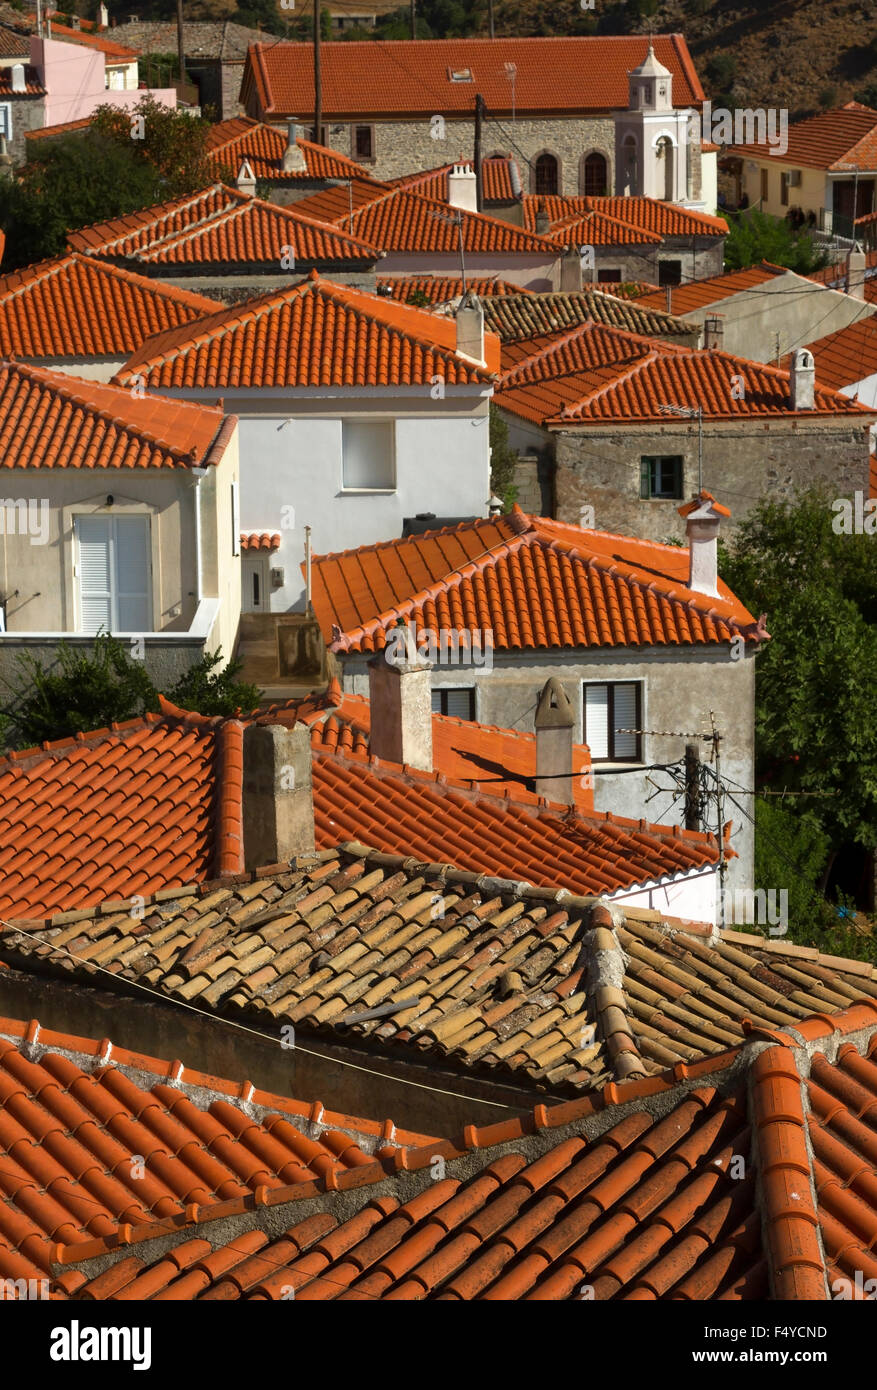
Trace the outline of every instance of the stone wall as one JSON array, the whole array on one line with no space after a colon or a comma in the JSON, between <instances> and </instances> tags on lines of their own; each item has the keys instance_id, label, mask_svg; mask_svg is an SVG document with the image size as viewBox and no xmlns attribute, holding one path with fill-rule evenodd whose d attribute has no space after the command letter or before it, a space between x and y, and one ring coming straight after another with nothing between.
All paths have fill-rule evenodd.
<instances>
[{"instance_id":1,"label":"stone wall","mask_svg":"<svg viewBox=\"0 0 877 1390\"><path fill-rule=\"evenodd\" d=\"M45 97L15 96L11 101L12 139L6 146L15 166L26 163L31 146L35 154L40 146L40 142L28 142L25 138L25 132L44 128L45 122Z\"/></svg>"},{"instance_id":2,"label":"stone wall","mask_svg":"<svg viewBox=\"0 0 877 1390\"><path fill-rule=\"evenodd\" d=\"M696 491L698 483L698 444L697 425L634 429L602 428L557 432L555 482L557 519L578 524L582 505L594 507L596 528L661 541L674 536L684 538L684 528L676 508ZM822 418L806 424L786 422L767 425L760 422L705 425L703 443L703 483L732 513L731 527L742 520L762 495L778 500L791 498L797 490L823 480L836 496L849 496L859 488L867 493L869 470L867 428ZM645 500L640 498L640 457L664 454L683 456L683 499Z\"/></svg>"}]
</instances>

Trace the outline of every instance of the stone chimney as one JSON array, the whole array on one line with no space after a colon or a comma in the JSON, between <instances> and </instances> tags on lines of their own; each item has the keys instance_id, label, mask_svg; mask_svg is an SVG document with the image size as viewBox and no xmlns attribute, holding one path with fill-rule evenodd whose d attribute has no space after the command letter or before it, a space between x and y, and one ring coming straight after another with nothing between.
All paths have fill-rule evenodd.
<instances>
[{"instance_id":1,"label":"stone chimney","mask_svg":"<svg viewBox=\"0 0 877 1390\"><path fill-rule=\"evenodd\" d=\"M370 736L369 747L372 756L429 772L433 771L431 680L431 664L418 654L416 640L416 624L412 623L388 631L386 647L369 661Z\"/></svg>"},{"instance_id":2,"label":"stone chimney","mask_svg":"<svg viewBox=\"0 0 877 1390\"><path fill-rule=\"evenodd\" d=\"M249 162L245 159L240 167L236 181L236 187L242 193L250 197L254 197L256 192L256 177Z\"/></svg>"},{"instance_id":3,"label":"stone chimney","mask_svg":"<svg viewBox=\"0 0 877 1390\"><path fill-rule=\"evenodd\" d=\"M680 515L686 518L686 532L689 548L689 566L688 589L712 597L718 597L717 546L719 529L722 519L730 517L730 510L716 502L712 494L702 489L691 501L678 509Z\"/></svg>"},{"instance_id":4,"label":"stone chimney","mask_svg":"<svg viewBox=\"0 0 877 1390\"><path fill-rule=\"evenodd\" d=\"M553 676L545 684L540 694L534 723L536 735L536 794L550 800L570 805L574 804L573 786L573 749L575 717L572 705L560 681Z\"/></svg>"},{"instance_id":5,"label":"stone chimney","mask_svg":"<svg viewBox=\"0 0 877 1390\"><path fill-rule=\"evenodd\" d=\"M513 195L517 199L521 199L523 192L519 169L516 161L513 157L509 157L509 177Z\"/></svg>"},{"instance_id":6,"label":"stone chimney","mask_svg":"<svg viewBox=\"0 0 877 1390\"><path fill-rule=\"evenodd\" d=\"M71 20L72 28L78 32L81 28L81 18L77 15L72 15Z\"/></svg>"},{"instance_id":7,"label":"stone chimney","mask_svg":"<svg viewBox=\"0 0 877 1390\"><path fill-rule=\"evenodd\" d=\"M857 242L855 246L849 253L847 260L847 291L848 295L861 301L865 301L865 276L867 261L866 253Z\"/></svg>"},{"instance_id":8,"label":"stone chimney","mask_svg":"<svg viewBox=\"0 0 877 1390\"><path fill-rule=\"evenodd\" d=\"M295 118L288 120L287 131L287 144L282 157L282 173L307 173L307 165L304 156L297 143L299 136L298 126Z\"/></svg>"},{"instance_id":9,"label":"stone chimney","mask_svg":"<svg viewBox=\"0 0 877 1390\"><path fill-rule=\"evenodd\" d=\"M561 258L560 277L560 292L574 292L582 290L583 281L581 261L581 256L577 247L571 247L566 250Z\"/></svg>"},{"instance_id":10,"label":"stone chimney","mask_svg":"<svg viewBox=\"0 0 877 1390\"><path fill-rule=\"evenodd\" d=\"M723 320L720 316L710 316L704 319L704 337L703 346L705 350L721 350L723 343L723 333L724 329Z\"/></svg>"},{"instance_id":11,"label":"stone chimney","mask_svg":"<svg viewBox=\"0 0 877 1390\"><path fill-rule=\"evenodd\" d=\"M793 352L790 370L790 383L789 406L792 411L814 410L815 363L812 353L803 347Z\"/></svg>"},{"instance_id":12,"label":"stone chimney","mask_svg":"<svg viewBox=\"0 0 877 1390\"><path fill-rule=\"evenodd\" d=\"M281 725L252 724L245 727L243 745L243 796L242 803L245 867L249 869L287 861L295 856L314 852L314 819L311 764L310 730L305 724L298 724L291 728Z\"/></svg>"},{"instance_id":13,"label":"stone chimney","mask_svg":"<svg viewBox=\"0 0 877 1390\"><path fill-rule=\"evenodd\" d=\"M14 63L11 68L11 89L15 92L24 92L26 89L26 84L25 65L21 63Z\"/></svg>"},{"instance_id":14,"label":"stone chimney","mask_svg":"<svg viewBox=\"0 0 877 1390\"><path fill-rule=\"evenodd\" d=\"M480 365L485 365L484 320L483 307L479 298L469 290L462 296L456 311L456 353Z\"/></svg>"},{"instance_id":15,"label":"stone chimney","mask_svg":"<svg viewBox=\"0 0 877 1390\"><path fill-rule=\"evenodd\" d=\"M536 211L535 226L535 230L537 234L546 234L550 229L550 219L543 201L540 201Z\"/></svg>"},{"instance_id":16,"label":"stone chimney","mask_svg":"<svg viewBox=\"0 0 877 1390\"><path fill-rule=\"evenodd\" d=\"M469 166L461 162L454 165L452 172L448 176L448 199L450 206L477 213L477 181L475 173Z\"/></svg>"}]
</instances>

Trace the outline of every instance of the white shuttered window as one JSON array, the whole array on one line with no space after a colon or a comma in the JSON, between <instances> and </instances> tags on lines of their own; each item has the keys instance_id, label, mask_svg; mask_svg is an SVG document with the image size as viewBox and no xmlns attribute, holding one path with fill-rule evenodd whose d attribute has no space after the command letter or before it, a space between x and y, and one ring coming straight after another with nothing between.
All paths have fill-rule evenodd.
<instances>
[{"instance_id":1,"label":"white shuttered window","mask_svg":"<svg viewBox=\"0 0 877 1390\"><path fill-rule=\"evenodd\" d=\"M152 630L150 583L150 534L148 517L77 517L75 523L77 580L79 603L79 630L88 634L107 632L144 633Z\"/></svg>"},{"instance_id":2,"label":"white shuttered window","mask_svg":"<svg viewBox=\"0 0 877 1390\"><path fill-rule=\"evenodd\" d=\"M584 742L588 745L593 761L642 762L642 740L639 734L619 731L641 728L641 684L637 682L607 682L603 683L585 683L584 688Z\"/></svg>"}]
</instances>

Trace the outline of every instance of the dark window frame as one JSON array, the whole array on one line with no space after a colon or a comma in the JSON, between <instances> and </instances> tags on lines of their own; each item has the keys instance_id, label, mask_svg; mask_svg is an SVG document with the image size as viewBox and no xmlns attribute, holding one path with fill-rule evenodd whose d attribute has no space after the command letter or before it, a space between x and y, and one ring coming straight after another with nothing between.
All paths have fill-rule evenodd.
<instances>
[{"instance_id":1,"label":"dark window frame","mask_svg":"<svg viewBox=\"0 0 877 1390\"><path fill-rule=\"evenodd\" d=\"M682 274L683 264L681 259L670 257L665 257L658 260L658 282L660 288L664 288L668 285L674 287L682 283ZM669 267L674 267L672 274L675 278L669 278L668 271Z\"/></svg>"},{"instance_id":2,"label":"dark window frame","mask_svg":"<svg viewBox=\"0 0 877 1390\"><path fill-rule=\"evenodd\" d=\"M438 701L439 709L433 709L433 713L438 713L448 717L464 718L471 722L476 722L475 701L476 690L474 686L454 686L448 687L432 688L431 697L433 702ZM469 698L469 716L454 715L448 716L447 704L449 695L466 693Z\"/></svg>"},{"instance_id":3,"label":"dark window frame","mask_svg":"<svg viewBox=\"0 0 877 1390\"><path fill-rule=\"evenodd\" d=\"M582 178L581 183L583 196L607 196L609 185L609 162L605 154L598 150L590 150L582 159ZM588 175L590 161L602 160L603 176L600 191L588 187L589 180Z\"/></svg>"},{"instance_id":4,"label":"dark window frame","mask_svg":"<svg viewBox=\"0 0 877 1390\"><path fill-rule=\"evenodd\" d=\"M353 123L351 127L351 157L359 163L374 163L376 159L375 125L371 123ZM358 135L359 131L367 131L369 135L369 154L361 154L358 150Z\"/></svg>"},{"instance_id":5,"label":"dark window frame","mask_svg":"<svg viewBox=\"0 0 877 1390\"><path fill-rule=\"evenodd\" d=\"M544 148L534 157L532 166L533 192L539 196L556 196L562 191L562 165L559 156L552 151ZM539 164L542 159L551 159L554 163L554 188L543 188L539 186L540 174Z\"/></svg>"},{"instance_id":6,"label":"dark window frame","mask_svg":"<svg viewBox=\"0 0 877 1390\"><path fill-rule=\"evenodd\" d=\"M643 688L643 680L629 680L625 681L583 681L582 706L583 742L590 748L588 741L586 688L604 687L608 692L607 707L607 736L608 752L606 757L595 756L591 749L591 763L611 763L642 764L644 760L643 751L643 737L640 733L635 736L636 741L635 752L633 756L617 756L615 749L615 689L619 686L633 685L635 689L635 728L642 728Z\"/></svg>"},{"instance_id":7,"label":"dark window frame","mask_svg":"<svg viewBox=\"0 0 877 1390\"><path fill-rule=\"evenodd\" d=\"M684 455L646 455L640 457L640 499L645 500L681 500L684 495ZM674 477L671 491L655 487L655 465L659 466L662 474L667 463L672 464Z\"/></svg>"}]
</instances>

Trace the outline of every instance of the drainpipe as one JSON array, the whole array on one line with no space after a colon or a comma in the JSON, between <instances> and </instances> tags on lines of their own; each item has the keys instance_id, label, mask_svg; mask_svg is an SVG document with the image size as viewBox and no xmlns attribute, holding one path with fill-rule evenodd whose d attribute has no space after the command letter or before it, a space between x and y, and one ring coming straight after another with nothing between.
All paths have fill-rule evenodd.
<instances>
[{"instance_id":1,"label":"drainpipe","mask_svg":"<svg viewBox=\"0 0 877 1390\"><path fill-rule=\"evenodd\" d=\"M305 525L305 555L306 577L306 616L311 617L311 542L310 538L311 534L311 526Z\"/></svg>"},{"instance_id":2,"label":"drainpipe","mask_svg":"<svg viewBox=\"0 0 877 1390\"><path fill-rule=\"evenodd\" d=\"M202 537L200 491L201 482L207 473L207 469L202 467L192 467L190 471L195 480L195 529L196 551L196 574L195 583L196 611L202 599Z\"/></svg>"}]
</instances>

